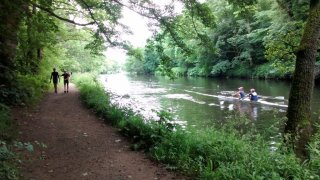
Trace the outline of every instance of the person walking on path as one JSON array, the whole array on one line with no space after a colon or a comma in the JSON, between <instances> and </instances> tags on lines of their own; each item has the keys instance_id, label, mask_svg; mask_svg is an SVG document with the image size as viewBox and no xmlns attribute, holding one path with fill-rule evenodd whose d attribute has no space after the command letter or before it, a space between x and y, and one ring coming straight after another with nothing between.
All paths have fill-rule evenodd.
<instances>
[{"instance_id":1,"label":"person walking on path","mask_svg":"<svg viewBox=\"0 0 320 180\"><path fill-rule=\"evenodd\" d=\"M65 77L64 78L64 93L68 93L69 88L69 84L70 74L64 70L64 72L61 76Z\"/></svg>"},{"instance_id":2,"label":"person walking on path","mask_svg":"<svg viewBox=\"0 0 320 180\"><path fill-rule=\"evenodd\" d=\"M52 79L53 81L54 88L56 95L57 93L57 85L59 81L60 83L60 79L58 71L57 73L56 70L57 69L53 68L53 72L51 73L50 82L50 84Z\"/></svg>"}]
</instances>

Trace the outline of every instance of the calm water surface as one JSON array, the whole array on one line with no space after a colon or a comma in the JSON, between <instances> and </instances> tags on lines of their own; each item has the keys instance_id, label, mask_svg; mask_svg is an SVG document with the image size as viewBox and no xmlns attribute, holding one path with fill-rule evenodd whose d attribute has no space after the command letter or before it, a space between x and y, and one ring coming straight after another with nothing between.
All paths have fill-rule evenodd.
<instances>
[{"instance_id":1,"label":"calm water surface","mask_svg":"<svg viewBox=\"0 0 320 180\"><path fill-rule=\"evenodd\" d=\"M217 123L223 123L228 115L236 113L246 116L259 126L262 131L270 126L270 124L274 123L275 117L284 117L286 112L290 87L288 82L269 80L227 79L189 78L181 78L174 80L170 80L163 77L145 76L140 76L121 74L116 74L112 75L103 75L100 77L106 89L114 94L112 101L122 106L130 107L142 114L147 118L156 116L154 111L165 110L173 113L177 122L185 126L194 126L198 128L211 126ZM251 102L246 99L241 101L233 96L239 86L243 86L247 94L251 88L255 88L259 97L259 101L254 103ZM320 98L320 86L315 86L312 107L314 113L314 119L319 121Z\"/></svg>"}]
</instances>

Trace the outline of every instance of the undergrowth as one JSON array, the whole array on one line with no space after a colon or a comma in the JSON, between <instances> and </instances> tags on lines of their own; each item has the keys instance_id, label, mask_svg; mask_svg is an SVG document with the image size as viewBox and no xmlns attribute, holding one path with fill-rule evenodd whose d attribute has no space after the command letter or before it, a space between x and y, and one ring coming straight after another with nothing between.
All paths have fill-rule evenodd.
<instances>
[{"instance_id":1,"label":"undergrowth","mask_svg":"<svg viewBox=\"0 0 320 180\"><path fill-rule=\"evenodd\" d=\"M279 145L277 150L271 150L268 142L267 142L257 134L252 138L227 128L211 128L198 130L190 128L186 129L182 129L172 124L169 115L163 112L159 112L160 120L145 120L138 114L129 109L121 108L114 104L110 103L110 99L109 95L99 83L93 77L87 76L82 76L77 80L77 84L80 90L82 100L87 106L91 108L107 122L112 124L119 128L123 134L131 138L133 149L142 149L149 153L156 160L165 163L169 169L181 171L188 175L197 179L320 179L319 167L320 163L320 134L316 135L310 146L311 160L303 163L296 157L292 151L281 144Z\"/></svg>"},{"instance_id":2,"label":"undergrowth","mask_svg":"<svg viewBox=\"0 0 320 180\"><path fill-rule=\"evenodd\" d=\"M20 75L18 74L12 82L10 86L2 85L0 89L0 179L19 179L19 171L16 164L20 161L18 156L13 149L22 147L16 147L14 143L16 142L17 132L17 128L11 116L11 106L29 106L39 101L44 93L49 88L49 84L47 83L49 76L41 75Z\"/></svg>"},{"instance_id":3,"label":"undergrowth","mask_svg":"<svg viewBox=\"0 0 320 180\"><path fill-rule=\"evenodd\" d=\"M12 151L11 146L12 148L11 143L14 138L15 134L14 128L14 124L12 123L12 119L10 115L10 108L3 104L0 104L0 179L18 179L18 171L15 165L16 161L16 154Z\"/></svg>"}]
</instances>

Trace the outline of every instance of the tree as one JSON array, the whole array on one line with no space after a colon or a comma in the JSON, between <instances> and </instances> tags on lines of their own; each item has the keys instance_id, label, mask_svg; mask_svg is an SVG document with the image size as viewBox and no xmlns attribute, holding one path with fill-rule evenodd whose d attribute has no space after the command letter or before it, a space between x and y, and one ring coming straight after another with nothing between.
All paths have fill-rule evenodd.
<instances>
[{"instance_id":1,"label":"tree","mask_svg":"<svg viewBox=\"0 0 320 180\"><path fill-rule=\"evenodd\" d=\"M0 66L0 82L1 82L0 86L11 86L11 82L14 78L14 74L13 72L14 66L14 62L17 44L18 44L17 39L17 34L19 27L20 22L24 14L23 13L25 8L25 2L29 2L27 1L24 2L20 0L5 0L0 2L0 61L1 59Z\"/></svg>"},{"instance_id":2,"label":"tree","mask_svg":"<svg viewBox=\"0 0 320 180\"><path fill-rule=\"evenodd\" d=\"M319 46L320 32L320 0L310 0L310 5L309 14L302 38L300 42L299 48L296 54L297 57L296 61L295 70L289 97L289 104L287 112L287 117L288 119L285 128L285 133L289 133L288 140L290 144L294 146L295 151L298 156L304 159L308 157L307 144L312 134L311 105L311 101L313 92L314 84L314 73L316 58L318 54L317 50Z\"/></svg>"},{"instance_id":3,"label":"tree","mask_svg":"<svg viewBox=\"0 0 320 180\"><path fill-rule=\"evenodd\" d=\"M143 50L140 48L136 48L128 47L128 51L127 54L129 58L127 60L125 66L127 71L132 73L143 74L144 74L144 71L143 66L144 68L144 63Z\"/></svg>"}]
</instances>

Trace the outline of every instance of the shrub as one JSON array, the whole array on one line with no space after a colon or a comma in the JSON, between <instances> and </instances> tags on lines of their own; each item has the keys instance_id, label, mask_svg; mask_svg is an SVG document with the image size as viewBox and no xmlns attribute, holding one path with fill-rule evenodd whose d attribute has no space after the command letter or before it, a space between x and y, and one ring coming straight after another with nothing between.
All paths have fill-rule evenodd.
<instances>
[{"instance_id":1,"label":"shrub","mask_svg":"<svg viewBox=\"0 0 320 180\"><path fill-rule=\"evenodd\" d=\"M18 75L15 80L10 87L8 86L2 87L0 91L0 103L9 104L9 105L13 104L17 104L22 105L26 103L33 103L39 100L49 87L49 83L43 83L46 81L43 76L37 75L34 76L30 75Z\"/></svg>"},{"instance_id":2,"label":"shrub","mask_svg":"<svg viewBox=\"0 0 320 180\"><path fill-rule=\"evenodd\" d=\"M15 133L13 124L12 119L10 115L10 108L5 105L0 103L0 140L10 140L14 137Z\"/></svg>"},{"instance_id":3,"label":"shrub","mask_svg":"<svg viewBox=\"0 0 320 180\"><path fill-rule=\"evenodd\" d=\"M266 63L268 64L265 64L258 66L255 70L254 76L260 78L268 79L271 78L281 78L279 79L290 78L292 75L292 73L283 73L279 72L276 68L271 68L273 67L271 63Z\"/></svg>"},{"instance_id":4,"label":"shrub","mask_svg":"<svg viewBox=\"0 0 320 180\"><path fill-rule=\"evenodd\" d=\"M16 166L15 168L16 156L11 150L10 147L11 146L6 143L11 141L14 137L15 133L13 124L11 120L10 111L8 107L2 104L0 104L0 179L19 179L18 176L18 172Z\"/></svg>"},{"instance_id":5,"label":"shrub","mask_svg":"<svg viewBox=\"0 0 320 180\"><path fill-rule=\"evenodd\" d=\"M16 155L11 151L9 147L4 141L0 141L0 179L15 180L19 179L19 176L18 171L14 164L15 164L16 160Z\"/></svg>"},{"instance_id":6,"label":"shrub","mask_svg":"<svg viewBox=\"0 0 320 180\"><path fill-rule=\"evenodd\" d=\"M317 132L315 133L311 142L309 145L310 160L311 161L307 162L309 166L311 171L316 174L318 178L320 177L320 124L317 124L316 126L316 130Z\"/></svg>"}]
</instances>

